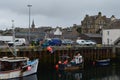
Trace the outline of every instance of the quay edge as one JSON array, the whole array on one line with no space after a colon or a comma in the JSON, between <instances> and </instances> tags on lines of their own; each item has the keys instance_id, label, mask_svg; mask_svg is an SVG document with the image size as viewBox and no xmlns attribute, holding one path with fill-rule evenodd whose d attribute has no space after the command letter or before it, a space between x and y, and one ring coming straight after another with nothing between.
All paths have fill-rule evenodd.
<instances>
[{"instance_id":1,"label":"quay edge","mask_svg":"<svg viewBox=\"0 0 120 80\"><path fill-rule=\"evenodd\" d=\"M83 57L86 65L88 63L96 60L109 58L113 60L118 59L116 60L120 59L120 46L54 46L52 47L54 52L51 54L48 52L46 48L44 48L44 49L39 46L36 47L32 46L30 47L17 47L17 50L18 56L29 57L30 59L39 58L40 62L40 64L44 65L48 65L52 66L58 62L60 54L61 55L70 55L68 56L73 57L76 51L79 51ZM0 57L7 56L13 56L8 48L0 48Z\"/></svg>"}]
</instances>

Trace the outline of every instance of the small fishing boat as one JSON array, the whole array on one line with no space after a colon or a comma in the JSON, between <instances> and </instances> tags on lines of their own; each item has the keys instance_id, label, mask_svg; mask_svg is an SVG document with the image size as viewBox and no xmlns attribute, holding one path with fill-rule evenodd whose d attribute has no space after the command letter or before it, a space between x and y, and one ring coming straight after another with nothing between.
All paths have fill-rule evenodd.
<instances>
[{"instance_id":1,"label":"small fishing boat","mask_svg":"<svg viewBox=\"0 0 120 80\"><path fill-rule=\"evenodd\" d=\"M0 58L0 79L7 79L21 77L33 74L37 72L38 63L38 59L36 59L32 61L28 60L30 59L26 57L2 57L4 58Z\"/></svg>"},{"instance_id":2,"label":"small fishing boat","mask_svg":"<svg viewBox=\"0 0 120 80\"><path fill-rule=\"evenodd\" d=\"M58 70L62 70L71 71L81 69L83 69L84 65L83 59L81 55L79 54L75 56L74 56L72 60L71 60L69 56L61 56L61 60L57 63L55 68ZM70 59L70 60L69 61L69 59Z\"/></svg>"},{"instance_id":3,"label":"small fishing boat","mask_svg":"<svg viewBox=\"0 0 120 80\"><path fill-rule=\"evenodd\" d=\"M14 51L13 52L9 46L8 47L9 49L14 56L12 57L4 57L0 58L0 80L7 79L15 78L20 77L27 76L33 74L37 72L37 69L39 61L38 59L31 60L30 61L28 57L18 57L17 54L15 43L15 38L14 25L13 28L13 38L14 46L13 44L14 48L13 47Z\"/></svg>"},{"instance_id":4,"label":"small fishing boat","mask_svg":"<svg viewBox=\"0 0 120 80\"><path fill-rule=\"evenodd\" d=\"M98 66L106 66L110 64L110 59L102 59L100 60L96 60L95 64Z\"/></svg>"}]
</instances>

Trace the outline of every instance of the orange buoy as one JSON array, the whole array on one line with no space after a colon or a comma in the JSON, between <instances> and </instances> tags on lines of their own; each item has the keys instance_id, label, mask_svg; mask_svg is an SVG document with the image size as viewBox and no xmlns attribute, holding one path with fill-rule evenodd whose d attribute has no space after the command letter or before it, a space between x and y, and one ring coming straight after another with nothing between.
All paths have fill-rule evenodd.
<instances>
[{"instance_id":1,"label":"orange buoy","mask_svg":"<svg viewBox=\"0 0 120 80\"><path fill-rule=\"evenodd\" d=\"M53 53L53 49L49 46L48 45L47 50L52 53Z\"/></svg>"},{"instance_id":2,"label":"orange buoy","mask_svg":"<svg viewBox=\"0 0 120 80\"><path fill-rule=\"evenodd\" d=\"M48 51L51 51L52 49L49 45L47 48Z\"/></svg>"},{"instance_id":3,"label":"orange buoy","mask_svg":"<svg viewBox=\"0 0 120 80\"><path fill-rule=\"evenodd\" d=\"M57 63L55 66L56 71L57 69L58 71L59 66Z\"/></svg>"}]
</instances>

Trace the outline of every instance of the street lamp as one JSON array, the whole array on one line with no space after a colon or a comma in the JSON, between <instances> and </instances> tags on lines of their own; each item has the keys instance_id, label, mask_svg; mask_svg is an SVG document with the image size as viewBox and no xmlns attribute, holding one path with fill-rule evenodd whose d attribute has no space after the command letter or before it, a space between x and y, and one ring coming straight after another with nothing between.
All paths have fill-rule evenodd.
<instances>
[{"instance_id":1,"label":"street lamp","mask_svg":"<svg viewBox=\"0 0 120 80\"><path fill-rule=\"evenodd\" d=\"M29 43L30 41L30 18L31 14L30 13L31 11L30 10L32 6L33 5L27 5L27 6L29 9L29 31L28 35L29 33L28 38Z\"/></svg>"}]
</instances>

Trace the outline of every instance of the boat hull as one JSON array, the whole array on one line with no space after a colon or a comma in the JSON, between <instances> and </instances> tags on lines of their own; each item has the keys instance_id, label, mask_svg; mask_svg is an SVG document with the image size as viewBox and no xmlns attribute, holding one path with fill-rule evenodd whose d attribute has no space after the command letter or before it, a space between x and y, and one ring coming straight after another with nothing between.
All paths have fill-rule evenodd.
<instances>
[{"instance_id":1,"label":"boat hull","mask_svg":"<svg viewBox=\"0 0 120 80\"><path fill-rule=\"evenodd\" d=\"M110 64L110 59L105 59L101 60L98 60L96 61L96 65L101 66L106 66Z\"/></svg>"},{"instance_id":2,"label":"boat hull","mask_svg":"<svg viewBox=\"0 0 120 80\"><path fill-rule=\"evenodd\" d=\"M83 69L83 65L84 67L83 63L75 65L70 64L64 65L66 64L61 64L57 65L59 66L58 70L60 70L71 71Z\"/></svg>"},{"instance_id":3,"label":"boat hull","mask_svg":"<svg viewBox=\"0 0 120 80\"><path fill-rule=\"evenodd\" d=\"M38 59L34 60L34 64L28 66L31 66L31 69L30 70L26 70L22 68L21 69L17 69L8 71L1 71L0 74L0 79L7 79L14 78L21 77L33 74L37 72L38 62L39 62Z\"/></svg>"}]
</instances>

